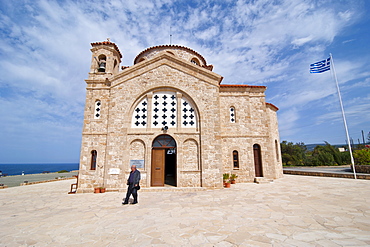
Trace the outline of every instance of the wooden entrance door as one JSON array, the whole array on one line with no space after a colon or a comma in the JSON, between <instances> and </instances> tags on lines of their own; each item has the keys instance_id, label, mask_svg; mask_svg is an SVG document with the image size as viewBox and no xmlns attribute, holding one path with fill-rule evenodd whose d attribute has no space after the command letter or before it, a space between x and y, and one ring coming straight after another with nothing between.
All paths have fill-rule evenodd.
<instances>
[{"instance_id":1,"label":"wooden entrance door","mask_svg":"<svg viewBox=\"0 0 370 247\"><path fill-rule=\"evenodd\" d=\"M256 145L253 145L254 156L255 174L256 177L263 177L262 164L261 153L261 149L259 145L258 144L254 144Z\"/></svg>"},{"instance_id":2,"label":"wooden entrance door","mask_svg":"<svg viewBox=\"0 0 370 247\"><path fill-rule=\"evenodd\" d=\"M152 155L151 174L151 186L164 186L164 182L165 154L166 149L152 149Z\"/></svg>"}]
</instances>

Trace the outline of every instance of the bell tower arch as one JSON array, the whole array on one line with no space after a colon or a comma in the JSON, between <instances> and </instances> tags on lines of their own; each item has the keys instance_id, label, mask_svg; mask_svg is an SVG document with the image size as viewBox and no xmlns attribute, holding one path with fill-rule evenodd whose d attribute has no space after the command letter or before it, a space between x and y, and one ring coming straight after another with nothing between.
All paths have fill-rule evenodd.
<instances>
[{"instance_id":1,"label":"bell tower arch","mask_svg":"<svg viewBox=\"0 0 370 247\"><path fill-rule=\"evenodd\" d=\"M119 65L121 62L122 55L115 43L109 41L109 38L108 41L99 42L91 43L92 49L91 48L92 55L91 66L90 68L89 79L98 79L99 77L103 77L101 79L114 75L118 74L119 70Z\"/></svg>"}]
</instances>

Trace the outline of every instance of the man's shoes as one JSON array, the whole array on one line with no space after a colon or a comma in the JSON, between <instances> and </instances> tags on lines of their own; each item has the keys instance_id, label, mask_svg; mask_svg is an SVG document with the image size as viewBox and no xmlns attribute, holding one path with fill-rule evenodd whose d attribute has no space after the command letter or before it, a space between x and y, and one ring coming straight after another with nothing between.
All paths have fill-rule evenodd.
<instances>
[{"instance_id":1,"label":"man's shoes","mask_svg":"<svg viewBox=\"0 0 370 247\"><path fill-rule=\"evenodd\" d=\"M129 203L127 202L122 202L122 205L127 205Z\"/></svg>"}]
</instances>

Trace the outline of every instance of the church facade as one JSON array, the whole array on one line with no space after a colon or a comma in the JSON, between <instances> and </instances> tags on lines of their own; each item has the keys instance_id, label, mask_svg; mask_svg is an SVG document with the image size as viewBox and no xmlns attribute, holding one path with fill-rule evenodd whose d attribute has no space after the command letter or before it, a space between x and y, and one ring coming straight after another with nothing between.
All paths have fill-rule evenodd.
<instances>
[{"instance_id":1,"label":"church facade","mask_svg":"<svg viewBox=\"0 0 370 247\"><path fill-rule=\"evenodd\" d=\"M119 68L122 56L116 44L109 41L92 43L92 56L90 72L87 82L78 185L77 192L92 192L94 187L105 187L109 191L126 190L126 181L132 164L136 165L141 172L141 187L167 186L219 188L223 186L223 173L238 174L237 182L251 182L257 177L274 179L282 177L282 168L276 106L265 102L265 86L237 85L221 85L223 77L213 72L213 66L208 64L203 56L190 48L174 45L165 45L148 48L137 55L132 66Z\"/></svg>"}]
</instances>

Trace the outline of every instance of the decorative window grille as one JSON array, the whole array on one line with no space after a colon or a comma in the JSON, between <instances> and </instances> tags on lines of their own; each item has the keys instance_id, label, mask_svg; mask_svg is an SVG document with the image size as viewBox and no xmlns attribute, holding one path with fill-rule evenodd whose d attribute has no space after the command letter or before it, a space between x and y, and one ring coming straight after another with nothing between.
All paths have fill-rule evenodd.
<instances>
[{"instance_id":1,"label":"decorative window grille","mask_svg":"<svg viewBox=\"0 0 370 247\"><path fill-rule=\"evenodd\" d=\"M166 126L169 128L177 126L177 98L175 92L158 92L153 95L152 102L152 128L162 128Z\"/></svg>"},{"instance_id":2,"label":"decorative window grille","mask_svg":"<svg viewBox=\"0 0 370 247\"><path fill-rule=\"evenodd\" d=\"M167 135L160 135L155 139L153 143L153 147L156 147L169 148L173 149L172 152L175 151L176 145L176 144L175 140L171 137Z\"/></svg>"},{"instance_id":3,"label":"decorative window grille","mask_svg":"<svg viewBox=\"0 0 370 247\"><path fill-rule=\"evenodd\" d=\"M197 123L195 111L194 107L191 104L186 98L182 98L181 101L181 119L182 117L181 123L181 127L184 128L195 128Z\"/></svg>"},{"instance_id":4,"label":"decorative window grille","mask_svg":"<svg viewBox=\"0 0 370 247\"><path fill-rule=\"evenodd\" d=\"M230 111L229 109L230 113L230 121L231 123L235 123L236 121L235 108L234 107L230 107Z\"/></svg>"},{"instance_id":5,"label":"decorative window grille","mask_svg":"<svg viewBox=\"0 0 370 247\"><path fill-rule=\"evenodd\" d=\"M101 115L101 101L99 100L98 99L95 103L94 118L95 119L100 119Z\"/></svg>"},{"instance_id":6,"label":"decorative window grille","mask_svg":"<svg viewBox=\"0 0 370 247\"><path fill-rule=\"evenodd\" d=\"M147 125L148 113L147 108L148 110L148 105L147 98L144 98L136 107L133 113L132 118L132 127L136 128L140 128L148 126Z\"/></svg>"},{"instance_id":7,"label":"decorative window grille","mask_svg":"<svg viewBox=\"0 0 370 247\"><path fill-rule=\"evenodd\" d=\"M235 169L239 169L239 160L238 151L234 150L233 153L233 168Z\"/></svg>"},{"instance_id":8,"label":"decorative window grille","mask_svg":"<svg viewBox=\"0 0 370 247\"><path fill-rule=\"evenodd\" d=\"M190 101L185 98L181 98L181 104L182 105L178 106L176 92L170 92L164 91L160 92L153 93L152 99L151 112L148 112L148 101L146 97L140 101L134 110L132 118L131 128L143 128L147 126L147 119L149 118L151 121L151 128L176 128L180 123L182 128L195 128L197 125L196 113L194 108ZM181 111L180 117L178 120L178 111Z\"/></svg>"}]
</instances>

